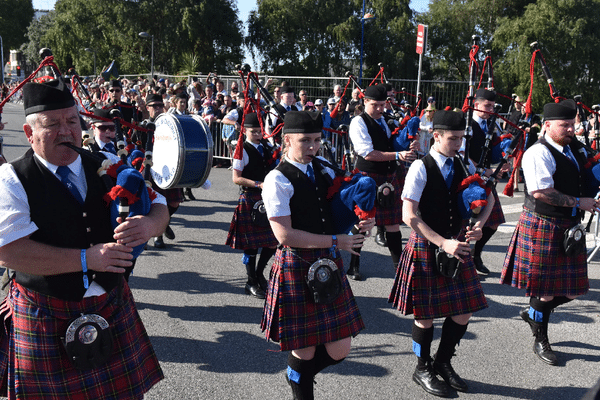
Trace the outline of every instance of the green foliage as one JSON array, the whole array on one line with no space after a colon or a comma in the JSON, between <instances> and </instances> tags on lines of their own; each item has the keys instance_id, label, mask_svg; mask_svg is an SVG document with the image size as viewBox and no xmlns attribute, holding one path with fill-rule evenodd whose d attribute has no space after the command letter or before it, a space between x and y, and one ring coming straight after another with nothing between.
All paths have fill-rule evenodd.
<instances>
[{"instance_id":1,"label":"green foliage","mask_svg":"<svg viewBox=\"0 0 600 400\"><path fill-rule=\"evenodd\" d=\"M22 44L26 42L26 37L24 33L34 17L34 10L31 0L0 0L0 33L3 43L5 60L8 60L9 54L9 50L13 49L18 49Z\"/></svg>"},{"instance_id":2,"label":"green foliage","mask_svg":"<svg viewBox=\"0 0 600 400\"><path fill-rule=\"evenodd\" d=\"M57 63L61 69L65 70L73 66L82 76L93 72L93 54L83 51L88 46L96 51L98 70L106 68L112 60L116 60L120 71L137 74L150 72L152 39L138 36L142 30L154 36L154 70L172 74L178 69L179 54L188 53L195 54L197 58L197 70L225 73L242 60L242 44L241 23L237 15L237 9L233 0L204 0L200 2L193 0L142 0L138 1L108 0L101 2L90 2L82 0L57 0L54 21L42 35L42 39L53 51ZM32 42L32 47L40 44Z\"/></svg>"}]
</instances>

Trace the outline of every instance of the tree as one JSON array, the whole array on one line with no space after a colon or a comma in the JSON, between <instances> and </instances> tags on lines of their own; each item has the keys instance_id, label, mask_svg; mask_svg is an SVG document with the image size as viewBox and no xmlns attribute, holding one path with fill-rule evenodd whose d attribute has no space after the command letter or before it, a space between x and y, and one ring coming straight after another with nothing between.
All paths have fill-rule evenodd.
<instances>
[{"instance_id":1,"label":"tree","mask_svg":"<svg viewBox=\"0 0 600 400\"><path fill-rule=\"evenodd\" d=\"M0 14L0 35L2 38L4 49L18 49L22 44L26 42L26 38L24 33L34 17L34 10L31 0L0 0L0 10L4 10ZM5 57L8 57L9 51L4 51ZM3 65L5 60L1 60Z\"/></svg>"},{"instance_id":2,"label":"tree","mask_svg":"<svg viewBox=\"0 0 600 400\"><path fill-rule=\"evenodd\" d=\"M53 51L58 66L65 70L73 66L81 75L93 72L93 56L83 50L88 47L96 50L98 68L107 67L112 60L116 60L120 71L137 74L150 71L152 40L138 36L139 32L147 32L154 37L154 62L156 71L177 72L184 61L180 55L190 53L196 56L200 70L224 73L232 69L242 58L241 46L242 42L241 26L233 0L207 0L200 2L193 0L148 0L137 2L118 0L108 0L101 2L89 2L82 0L57 0L54 21L42 38Z\"/></svg>"},{"instance_id":3,"label":"tree","mask_svg":"<svg viewBox=\"0 0 600 400\"><path fill-rule=\"evenodd\" d=\"M505 50L502 59L496 66L496 70L506 82L506 86L513 88L514 92L526 97L529 93L530 80L529 71L531 56L530 44L535 41L539 42L540 48L557 88L562 96L571 98L575 95L582 95L583 103L590 104L598 101L598 91L600 83L600 58L596 46L600 38L596 17L600 6L600 0L592 0L584 2L573 0L540 0L529 5L522 16L511 19L507 18L502 21L495 34L494 47ZM536 60L534 79L533 104L534 111L541 112L543 104L551 101L547 83L541 72L541 67Z\"/></svg>"},{"instance_id":4,"label":"tree","mask_svg":"<svg viewBox=\"0 0 600 400\"><path fill-rule=\"evenodd\" d=\"M28 40L21 46L21 50L25 58L37 66L42 61L38 51L42 48L49 47L49 43L44 39L47 32L54 22L55 11L53 10L47 14L43 15L38 19L33 20L28 27L26 36Z\"/></svg>"}]
</instances>

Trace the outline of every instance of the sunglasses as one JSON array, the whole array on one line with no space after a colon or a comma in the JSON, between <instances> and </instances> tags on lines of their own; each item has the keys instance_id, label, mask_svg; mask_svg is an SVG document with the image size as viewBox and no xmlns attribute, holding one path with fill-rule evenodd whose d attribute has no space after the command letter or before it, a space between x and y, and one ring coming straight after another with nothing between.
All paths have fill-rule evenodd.
<instances>
[{"instance_id":1,"label":"sunglasses","mask_svg":"<svg viewBox=\"0 0 600 400\"><path fill-rule=\"evenodd\" d=\"M109 130L110 131L115 131L115 127L114 124L112 125L96 125L95 128L102 132Z\"/></svg>"},{"instance_id":2,"label":"sunglasses","mask_svg":"<svg viewBox=\"0 0 600 400\"><path fill-rule=\"evenodd\" d=\"M121 89L109 89L109 92L121 92Z\"/></svg>"}]
</instances>

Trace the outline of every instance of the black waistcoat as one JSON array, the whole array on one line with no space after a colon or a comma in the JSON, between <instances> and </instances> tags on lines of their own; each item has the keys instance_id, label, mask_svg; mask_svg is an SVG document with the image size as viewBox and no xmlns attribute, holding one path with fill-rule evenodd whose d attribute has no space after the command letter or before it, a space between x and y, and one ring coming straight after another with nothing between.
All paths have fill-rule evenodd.
<instances>
[{"instance_id":1,"label":"black waistcoat","mask_svg":"<svg viewBox=\"0 0 600 400\"><path fill-rule=\"evenodd\" d=\"M265 176L270 170L268 162L271 156L269 148L266 144L261 142L263 146L264 156L262 156L252 143L244 142L244 148L248 155L249 161L242 171L242 177L256 181L264 181Z\"/></svg>"},{"instance_id":2,"label":"black waistcoat","mask_svg":"<svg viewBox=\"0 0 600 400\"><path fill-rule=\"evenodd\" d=\"M332 184L329 175L325 176L319 163L312 162L316 183L316 187L304 173L292 164L285 161L280 162L276 169L280 171L292 184L294 188L294 193L290 201L290 205L292 224L292 228L301 230L317 234L327 234L332 235L336 233L333 223L330 202L326 199L328 187Z\"/></svg>"},{"instance_id":3,"label":"black waistcoat","mask_svg":"<svg viewBox=\"0 0 600 400\"><path fill-rule=\"evenodd\" d=\"M583 145L575 138L569 146L579 165L579 170L569 158L551 145L542 137L537 141L549 149L556 162L556 170L553 176L554 185L554 189L564 194L576 197L583 197L585 189L584 165L586 161L585 157L578 151ZM572 217L578 219L581 217L582 211L578 209L575 217L572 216L573 207L563 207L551 205L536 199L526 191L524 206L530 210L543 215L554 217Z\"/></svg>"},{"instance_id":4,"label":"black waistcoat","mask_svg":"<svg viewBox=\"0 0 600 400\"><path fill-rule=\"evenodd\" d=\"M427 172L427 182L423 191L419 204L419 209L421 217L426 224L437 233L445 238L449 238L458 234L462 227L462 218L458 205L457 187L464 178L464 173L457 163L456 156L454 159L454 175L451 187L448 191L445 181L439 168L431 155L427 154L422 160Z\"/></svg>"},{"instance_id":5,"label":"black waistcoat","mask_svg":"<svg viewBox=\"0 0 600 400\"><path fill-rule=\"evenodd\" d=\"M394 152L391 140L386 133L376 121L366 113L363 113L359 116L362 117L365 123L372 141L373 149L384 152ZM396 162L394 161L375 162L365 160L362 156L357 156L356 168L361 171L380 174L383 175L390 174L396 170Z\"/></svg>"},{"instance_id":6,"label":"black waistcoat","mask_svg":"<svg viewBox=\"0 0 600 400\"><path fill-rule=\"evenodd\" d=\"M31 148L24 156L11 163L27 194L31 219L39 228L29 237L33 240L56 247L81 249L88 248L93 244L112 242L113 229L110 222L109 208L105 204L102 198L106 191L102 181L97 174L98 165L93 161L82 158L88 188L85 202L82 206L55 176L33 156ZM34 275L16 272L15 277L16 282L30 289L66 300L80 300L85 292L82 272L70 273L48 276ZM120 274L102 273L95 273L94 280L108 291L115 287ZM94 272L88 271L90 282Z\"/></svg>"},{"instance_id":7,"label":"black waistcoat","mask_svg":"<svg viewBox=\"0 0 600 400\"><path fill-rule=\"evenodd\" d=\"M481 160L481 156L485 143L486 139L486 135L481 128L481 127L477 122L473 121L472 128L472 136L470 140L469 147L469 158L477 165ZM483 167L490 168L491 164L491 151L488 151L486 158L483 163ZM498 130L497 126L492 139L492 143L496 140L498 140ZM491 127L487 128L491 130Z\"/></svg>"}]
</instances>

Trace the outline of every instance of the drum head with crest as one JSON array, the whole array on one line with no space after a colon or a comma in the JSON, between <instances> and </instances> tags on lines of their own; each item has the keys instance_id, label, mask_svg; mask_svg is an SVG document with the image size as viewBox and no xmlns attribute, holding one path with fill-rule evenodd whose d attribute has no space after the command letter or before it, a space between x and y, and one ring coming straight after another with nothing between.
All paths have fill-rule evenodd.
<instances>
[{"instance_id":1,"label":"drum head with crest","mask_svg":"<svg viewBox=\"0 0 600 400\"><path fill-rule=\"evenodd\" d=\"M209 127L199 116L179 115L168 113L162 113L155 121L156 129L154 135L153 162L151 173L155 183L162 189L197 187L201 186L207 179L211 170L213 153L213 139Z\"/></svg>"}]
</instances>

